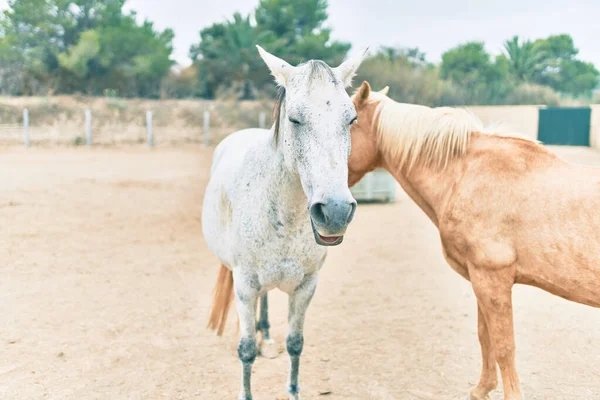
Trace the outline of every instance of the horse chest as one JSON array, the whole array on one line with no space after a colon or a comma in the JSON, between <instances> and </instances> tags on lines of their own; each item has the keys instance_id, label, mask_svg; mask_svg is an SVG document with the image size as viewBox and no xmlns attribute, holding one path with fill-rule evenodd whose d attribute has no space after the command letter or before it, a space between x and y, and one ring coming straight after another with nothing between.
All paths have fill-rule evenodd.
<instances>
[{"instance_id":1,"label":"horse chest","mask_svg":"<svg viewBox=\"0 0 600 400\"><path fill-rule=\"evenodd\" d=\"M304 281L305 277L313 272L311 266L299 263L293 260L284 260L271 264L267 264L257 269L257 274L258 280L264 292L274 288L278 288L286 293L290 293Z\"/></svg>"},{"instance_id":2,"label":"horse chest","mask_svg":"<svg viewBox=\"0 0 600 400\"><path fill-rule=\"evenodd\" d=\"M245 249L238 254L238 264L255 266L259 283L264 290L269 290L276 287L286 292L291 292L309 275L315 274L322 264L326 252L325 248L316 244L312 232L304 227L284 226L277 228L285 234L281 235L265 226L261 231L249 232L242 229L239 239L244 246L235 246Z\"/></svg>"},{"instance_id":3,"label":"horse chest","mask_svg":"<svg viewBox=\"0 0 600 400\"><path fill-rule=\"evenodd\" d=\"M267 253L263 253L257 257L255 261L257 278L263 290L267 291L274 288L278 288L286 293L290 293L305 280L307 276L316 274L322 265L326 252L325 248L308 248L308 246L302 250L301 248L289 249L283 252L271 251Z\"/></svg>"}]
</instances>

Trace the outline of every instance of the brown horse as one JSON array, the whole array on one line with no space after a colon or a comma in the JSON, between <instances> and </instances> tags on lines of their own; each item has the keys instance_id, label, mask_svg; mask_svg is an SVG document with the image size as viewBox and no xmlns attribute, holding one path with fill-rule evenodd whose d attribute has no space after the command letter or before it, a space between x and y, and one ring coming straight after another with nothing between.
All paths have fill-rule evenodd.
<instances>
[{"instance_id":1,"label":"brown horse","mask_svg":"<svg viewBox=\"0 0 600 400\"><path fill-rule=\"evenodd\" d=\"M445 258L454 270L471 282L478 303L478 329L483 365L479 382L469 395L472 400L488 399L488 395L498 384L496 364L500 367L505 400L523 399L515 364L515 346L513 326L512 287L515 283L532 285L569 300L600 308L600 170L567 163L536 142L513 136L485 133L481 122L464 110L444 107L436 108L397 103L386 96L387 89L374 93L365 81L352 98L358 113L358 121L352 128L352 149L349 165L349 184L354 185L368 172L381 166L392 174L407 193L429 217L439 230Z\"/></svg>"}]
</instances>

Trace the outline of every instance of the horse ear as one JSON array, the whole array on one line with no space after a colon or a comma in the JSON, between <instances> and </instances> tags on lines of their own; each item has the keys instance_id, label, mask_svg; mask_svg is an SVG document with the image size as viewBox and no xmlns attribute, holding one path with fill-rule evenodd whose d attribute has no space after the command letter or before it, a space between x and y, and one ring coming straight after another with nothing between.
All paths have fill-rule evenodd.
<instances>
[{"instance_id":1,"label":"horse ear","mask_svg":"<svg viewBox=\"0 0 600 400\"><path fill-rule=\"evenodd\" d=\"M369 97L371 92L371 88L370 84L366 81L363 81L362 85L361 86L357 92L354 97L354 101L357 108L360 108Z\"/></svg>"},{"instance_id":2,"label":"horse ear","mask_svg":"<svg viewBox=\"0 0 600 400\"><path fill-rule=\"evenodd\" d=\"M358 69L365 57L368 50L368 46L364 50L357 55L349 59L336 68L333 69L338 72L343 81L345 86L348 87L352 85L352 80L356 74Z\"/></svg>"},{"instance_id":3,"label":"horse ear","mask_svg":"<svg viewBox=\"0 0 600 400\"><path fill-rule=\"evenodd\" d=\"M285 87L291 75L295 68L285 61L271 54L258 45L256 45L260 55L274 77L277 84Z\"/></svg>"},{"instance_id":4,"label":"horse ear","mask_svg":"<svg viewBox=\"0 0 600 400\"><path fill-rule=\"evenodd\" d=\"M389 86L384 87L382 90L379 91L380 94L387 95L389 91Z\"/></svg>"}]
</instances>

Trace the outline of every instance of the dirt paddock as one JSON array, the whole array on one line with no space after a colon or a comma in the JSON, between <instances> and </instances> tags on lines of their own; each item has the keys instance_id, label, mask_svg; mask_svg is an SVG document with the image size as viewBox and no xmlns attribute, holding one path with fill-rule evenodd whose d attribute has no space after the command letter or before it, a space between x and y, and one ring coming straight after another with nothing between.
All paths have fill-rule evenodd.
<instances>
[{"instance_id":1,"label":"dirt paddock","mask_svg":"<svg viewBox=\"0 0 600 400\"><path fill-rule=\"evenodd\" d=\"M200 147L148 150L140 147L128 149L5 149L0 156L0 399L194 399L211 400L236 399L240 379L234 314L224 337L218 338L205 329L217 261L203 243L200 220L203 191L209 177L210 151ZM476 326L476 303L469 285L444 263L436 228L404 194L392 205L361 205L342 246L332 249L322 273L316 296L308 312L300 379L303 399L463 399L480 375L480 357ZM530 287L515 287L514 294L518 368L527 399L600 399L600 310L575 304ZM273 360L258 358L254 368L253 388L256 400L284 399L288 361L285 353ZM272 333L279 343L285 342L287 297L274 291L271 296ZM600 164L600 154L588 149L558 148L554 149L575 162ZM503 398L499 389L492 399Z\"/></svg>"}]
</instances>

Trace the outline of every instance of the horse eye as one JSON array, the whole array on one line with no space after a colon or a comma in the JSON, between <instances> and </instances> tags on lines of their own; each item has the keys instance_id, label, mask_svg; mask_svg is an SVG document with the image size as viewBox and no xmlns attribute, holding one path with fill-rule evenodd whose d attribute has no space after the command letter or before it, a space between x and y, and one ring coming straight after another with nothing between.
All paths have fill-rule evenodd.
<instances>
[{"instance_id":1,"label":"horse eye","mask_svg":"<svg viewBox=\"0 0 600 400\"><path fill-rule=\"evenodd\" d=\"M355 119L354 117L350 123L350 125L353 125L356 121L357 123L358 117L355 117Z\"/></svg>"},{"instance_id":2,"label":"horse eye","mask_svg":"<svg viewBox=\"0 0 600 400\"><path fill-rule=\"evenodd\" d=\"M292 124L296 125L300 125L300 122L297 120L290 117L289 120Z\"/></svg>"}]
</instances>

